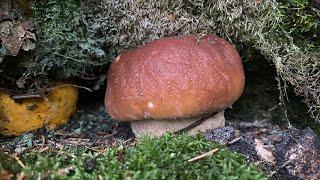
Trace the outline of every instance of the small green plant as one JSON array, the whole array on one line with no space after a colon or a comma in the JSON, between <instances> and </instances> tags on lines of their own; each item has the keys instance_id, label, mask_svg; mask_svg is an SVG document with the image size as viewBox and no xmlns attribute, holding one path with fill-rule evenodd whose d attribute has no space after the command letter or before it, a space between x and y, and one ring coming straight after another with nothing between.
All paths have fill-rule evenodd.
<instances>
[{"instance_id":1,"label":"small green plant","mask_svg":"<svg viewBox=\"0 0 320 180\"><path fill-rule=\"evenodd\" d=\"M124 179L128 178L137 179L260 179L267 179L267 177L259 170L246 162L244 157L237 153L232 152L221 146L213 142L207 141L200 135L193 137L185 135L174 136L172 135L165 135L160 138L156 139L145 137L140 140L138 144L134 146L110 148L102 155L88 151L85 148L81 149L70 148L61 150L56 152L42 153L34 153L28 154L23 157L26 167L23 171L29 176L33 178L46 175L53 179L97 179L101 177L105 179ZM191 158L214 149L219 147L219 151L213 155L188 164L187 160ZM61 174L62 169L73 169L69 173ZM94 169L92 166L88 167L88 164L94 165Z\"/></svg>"}]
</instances>

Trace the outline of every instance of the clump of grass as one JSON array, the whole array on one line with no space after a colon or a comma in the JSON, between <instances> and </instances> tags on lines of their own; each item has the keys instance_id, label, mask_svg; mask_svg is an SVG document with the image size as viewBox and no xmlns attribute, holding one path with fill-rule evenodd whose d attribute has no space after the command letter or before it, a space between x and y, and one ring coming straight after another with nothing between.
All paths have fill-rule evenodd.
<instances>
[{"instance_id":1,"label":"clump of grass","mask_svg":"<svg viewBox=\"0 0 320 180\"><path fill-rule=\"evenodd\" d=\"M237 153L232 152L221 146L213 142L207 141L200 135L193 137L185 135L174 136L170 135L165 135L160 138L154 139L146 137L142 138L138 145L125 147L110 148L102 155L97 154L84 149L77 149L71 148L63 149L56 153L51 152L47 153L31 153L24 156L23 160L26 166L23 171L30 177L46 176L54 179L58 178L65 179L96 179L100 177L107 179L123 179L127 178L138 179L267 179L267 177L259 170L246 162L244 157ZM188 159L213 149L219 147L219 151L215 155L190 163L187 162ZM58 170L70 167L73 170L68 173L59 176ZM94 167L88 167L89 161Z\"/></svg>"}]
</instances>

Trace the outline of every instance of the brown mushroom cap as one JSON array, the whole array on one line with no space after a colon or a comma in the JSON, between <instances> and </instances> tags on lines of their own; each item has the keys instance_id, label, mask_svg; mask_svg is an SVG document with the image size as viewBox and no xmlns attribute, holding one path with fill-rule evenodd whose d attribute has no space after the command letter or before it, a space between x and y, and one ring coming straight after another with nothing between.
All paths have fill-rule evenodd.
<instances>
[{"instance_id":1,"label":"brown mushroom cap","mask_svg":"<svg viewBox=\"0 0 320 180\"><path fill-rule=\"evenodd\" d=\"M245 81L243 68L241 59L237 51L230 43L223 39L216 36L207 35L199 39L194 35L179 37L170 37L159 39L139 48L134 49L123 53L117 57L110 67L108 74L106 95L105 100L106 110L114 119L122 121L128 121L148 119L154 119L158 120L165 119L193 118L202 116L220 111L232 105L234 101L238 99L242 93Z\"/></svg>"}]
</instances>

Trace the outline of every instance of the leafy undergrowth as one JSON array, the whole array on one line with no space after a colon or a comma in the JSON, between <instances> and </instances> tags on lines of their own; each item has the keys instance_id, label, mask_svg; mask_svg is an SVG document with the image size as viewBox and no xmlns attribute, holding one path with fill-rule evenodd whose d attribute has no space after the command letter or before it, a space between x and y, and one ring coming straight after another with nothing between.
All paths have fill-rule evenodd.
<instances>
[{"instance_id":1,"label":"leafy undergrowth","mask_svg":"<svg viewBox=\"0 0 320 180\"><path fill-rule=\"evenodd\" d=\"M165 135L160 138L154 139L145 137L140 140L137 145L131 146L111 148L102 153L95 152L80 148L63 148L59 151L55 152L31 153L25 155L20 159L25 165L23 172L31 179L41 178L64 179L134 179L268 179L260 170L246 163L244 156L230 151L223 147L213 142L207 141L200 135L193 137L185 135L180 135L176 136L170 135ZM216 148L220 149L214 155L189 163L188 159L202 154Z\"/></svg>"}]
</instances>

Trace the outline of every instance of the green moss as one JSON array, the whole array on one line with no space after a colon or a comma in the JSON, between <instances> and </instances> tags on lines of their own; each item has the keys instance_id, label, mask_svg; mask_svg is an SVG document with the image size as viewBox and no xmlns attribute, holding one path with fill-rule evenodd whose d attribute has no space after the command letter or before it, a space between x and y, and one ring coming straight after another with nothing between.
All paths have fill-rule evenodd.
<instances>
[{"instance_id":1,"label":"green moss","mask_svg":"<svg viewBox=\"0 0 320 180\"><path fill-rule=\"evenodd\" d=\"M95 33L90 30L83 16L80 1L74 0L68 0L64 1L56 0L46 0L44 1L36 1L33 8L38 37L36 49L29 63L27 64L29 73L24 73L30 76L46 79L63 79L73 77L78 77L82 78L91 77L97 75L95 71L97 68L107 64L106 56L104 50L102 49L103 41L92 36Z\"/></svg>"},{"instance_id":2,"label":"green moss","mask_svg":"<svg viewBox=\"0 0 320 180\"><path fill-rule=\"evenodd\" d=\"M24 161L26 164L24 171L27 175L35 178L38 177L39 173L43 175L49 172L52 179L96 179L100 176L106 179L124 179L127 177L132 177L132 179L268 179L265 175L254 167L247 164L244 157L240 154L234 153L215 143L204 140L202 136L191 137L184 135L175 136L165 135L158 139L153 139L145 137L135 146L112 148L108 149L102 156L95 153L91 153L84 149L63 149L57 153L32 153L24 156ZM188 164L187 160L193 157L209 151L215 148L220 148L217 154ZM75 166L72 173L67 174L64 176L58 176L57 172L59 169L68 167ZM85 162L89 158L95 158L95 169L88 168ZM70 154L76 155L76 158L72 158Z\"/></svg>"},{"instance_id":3,"label":"green moss","mask_svg":"<svg viewBox=\"0 0 320 180\"><path fill-rule=\"evenodd\" d=\"M320 30L320 24L319 20L320 16L320 11L314 5L312 0L284 0L280 2L280 7L283 21L280 27L287 32L292 37L294 42L301 47L309 48L315 51L320 51L320 39L318 38Z\"/></svg>"}]
</instances>

